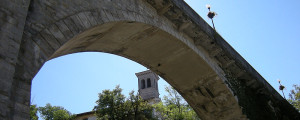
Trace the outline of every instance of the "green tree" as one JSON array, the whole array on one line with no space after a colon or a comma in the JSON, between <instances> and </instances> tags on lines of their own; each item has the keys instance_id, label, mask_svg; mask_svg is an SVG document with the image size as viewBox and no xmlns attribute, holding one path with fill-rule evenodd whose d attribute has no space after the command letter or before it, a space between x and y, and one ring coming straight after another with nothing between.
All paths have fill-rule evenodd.
<instances>
[{"instance_id":1,"label":"green tree","mask_svg":"<svg viewBox=\"0 0 300 120\"><path fill-rule=\"evenodd\" d=\"M300 86L296 85L293 85L294 89L290 91L292 92L289 94L289 99L288 100L300 113Z\"/></svg>"},{"instance_id":2,"label":"green tree","mask_svg":"<svg viewBox=\"0 0 300 120\"><path fill-rule=\"evenodd\" d=\"M117 87L111 91L109 90L103 90L101 94L100 92L98 95L99 99L96 102L97 105L94 107L94 111L95 111L98 118L101 119L105 119L114 120L121 119L124 117L125 111L124 102L125 104L125 97L122 93L121 94L122 90L119 86L115 86Z\"/></svg>"},{"instance_id":3,"label":"green tree","mask_svg":"<svg viewBox=\"0 0 300 120\"><path fill-rule=\"evenodd\" d=\"M94 108L95 113L96 111L97 119L104 120L129 120L152 119L152 107L142 100L138 94L134 95L134 91L130 92L129 97L126 99L124 95L122 93L121 94L122 90L118 85L116 88L111 91L109 90L103 90L102 93L97 94L99 98L96 102L97 105Z\"/></svg>"},{"instance_id":4,"label":"green tree","mask_svg":"<svg viewBox=\"0 0 300 120\"><path fill-rule=\"evenodd\" d=\"M76 116L74 115L73 115L68 111L62 107L58 106L50 106L52 105L48 103L45 107L39 107L38 110L40 113L42 118L46 120L70 120L74 118Z\"/></svg>"},{"instance_id":5,"label":"green tree","mask_svg":"<svg viewBox=\"0 0 300 120\"><path fill-rule=\"evenodd\" d=\"M132 92L129 93L129 97L126 101L125 103L127 110L129 114L128 115L128 119L134 120L151 119L155 119L153 115L152 117L153 109L153 107L152 106L147 103L149 102L144 101L138 93L136 94L135 95L133 90Z\"/></svg>"},{"instance_id":6,"label":"green tree","mask_svg":"<svg viewBox=\"0 0 300 120\"><path fill-rule=\"evenodd\" d=\"M37 115L38 109L36 105L30 105L30 120L38 120L38 116Z\"/></svg>"},{"instance_id":7,"label":"green tree","mask_svg":"<svg viewBox=\"0 0 300 120\"><path fill-rule=\"evenodd\" d=\"M169 94L166 96L164 96L164 103L161 102L155 105L154 106L155 110L159 112L161 114L161 118L163 119L172 120L197 120L199 119L197 115L194 111L187 103L183 98L175 89L170 86L166 86L168 87L165 87L165 91Z\"/></svg>"},{"instance_id":8,"label":"green tree","mask_svg":"<svg viewBox=\"0 0 300 120\"><path fill-rule=\"evenodd\" d=\"M165 103L170 110L173 110L171 111L170 112L170 117L172 117L172 118L177 120L182 119L184 119L183 113L183 109L186 104L186 103L179 93L172 87L170 86L166 87L165 86L165 90L168 94L168 96L164 96L164 99Z\"/></svg>"}]
</instances>

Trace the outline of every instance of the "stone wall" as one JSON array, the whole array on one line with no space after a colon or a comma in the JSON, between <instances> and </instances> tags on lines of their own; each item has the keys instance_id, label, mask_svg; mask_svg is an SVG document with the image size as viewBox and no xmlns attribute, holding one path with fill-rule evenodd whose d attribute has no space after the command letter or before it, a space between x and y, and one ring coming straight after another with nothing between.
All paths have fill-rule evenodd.
<instances>
[{"instance_id":1,"label":"stone wall","mask_svg":"<svg viewBox=\"0 0 300 120\"><path fill-rule=\"evenodd\" d=\"M30 95L30 85L28 86L25 84L19 84L14 75L16 69L19 51L20 51L20 46L27 14L29 3L30 5L30 0L13 0L15 1L7 0L1 0L0 7L0 66L0 119L4 120L7 119L12 119L27 118L29 111L28 104L29 106ZM19 97L15 94L22 94L23 90L17 90L20 88L25 88L29 93L29 94L26 94L28 99L27 99L26 103L20 103ZM21 112L24 112L28 114L22 114Z\"/></svg>"}]
</instances>

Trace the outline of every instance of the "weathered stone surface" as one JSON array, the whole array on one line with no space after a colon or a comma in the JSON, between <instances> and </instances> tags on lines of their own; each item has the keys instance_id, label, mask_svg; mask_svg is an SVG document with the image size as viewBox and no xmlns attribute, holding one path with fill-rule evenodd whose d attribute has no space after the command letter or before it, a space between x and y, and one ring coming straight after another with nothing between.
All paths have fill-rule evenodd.
<instances>
[{"instance_id":1,"label":"weathered stone surface","mask_svg":"<svg viewBox=\"0 0 300 120\"><path fill-rule=\"evenodd\" d=\"M41 0L31 0L15 1L4 0L0 4L0 36L0 84L0 119L29 119L29 108L31 80L46 61L50 59L75 52L94 51L111 53L131 59L147 67L165 79L184 97L202 119L207 120L224 119L287 119L291 120L299 119L299 113L270 86L236 51L182 0L130 0L122 1L100 0L53 0L49 1Z\"/></svg>"},{"instance_id":2,"label":"weathered stone surface","mask_svg":"<svg viewBox=\"0 0 300 120\"><path fill-rule=\"evenodd\" d=\"M30 0L15 1L7 0L1 0L0 5L0 74L0 102L0 119L6 120L7 119L13 119L14 110L13 104L16 102L10 98L14 95L14 79L13 79L18 56L24 27L26 19L29 2Z\"/></svg>"}]
</instances>

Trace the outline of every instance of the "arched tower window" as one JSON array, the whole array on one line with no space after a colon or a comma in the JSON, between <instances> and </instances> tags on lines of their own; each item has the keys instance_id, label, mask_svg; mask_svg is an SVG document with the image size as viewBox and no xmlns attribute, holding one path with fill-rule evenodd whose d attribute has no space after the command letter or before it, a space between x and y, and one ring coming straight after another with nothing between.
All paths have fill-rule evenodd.
<instances>
[{"instance_id":1,"label":"arched tower window","mask_svg":"<svg viewBox=\"0 0 300 120\"><path fill-rule=\"evenodd\" d=\"M151 87L151 81L149 77L147 80L147 88Z\"/></svg>"},{"instance_id":2,"label":"arched tower window","mask_svg":"<svg viewBox=\"0 0 300 120\"><path fill-rule=\"evenodd\" d=\"M141 89L144 89L145 87L145 82L144 78L141 82Z\"/></svg>"}]
</instances>

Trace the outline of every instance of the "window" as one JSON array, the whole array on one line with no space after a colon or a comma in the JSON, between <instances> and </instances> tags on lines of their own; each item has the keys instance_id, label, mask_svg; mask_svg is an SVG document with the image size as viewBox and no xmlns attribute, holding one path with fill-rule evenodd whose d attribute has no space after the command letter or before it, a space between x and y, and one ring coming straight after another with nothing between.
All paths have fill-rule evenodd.
<instances>
[{"instance_id":1,"label":"window","mask_svg":"<svg viewBox=\"0 0 300 120\"><path fill-rule=\"evenodd\" d=\"M141 89L144 89L145 87L145 82L144 78L141 82Z\"/></svg>"},{"instance_id":2,"label":"window","mask_svg":"<svg viewBox=\"0 0 300 120\"><path fill-rule=\"evenodd\" d=\"M147 88L151 87L151 82L149 77L147 80Z\"/></svg>"}]
</instances>

